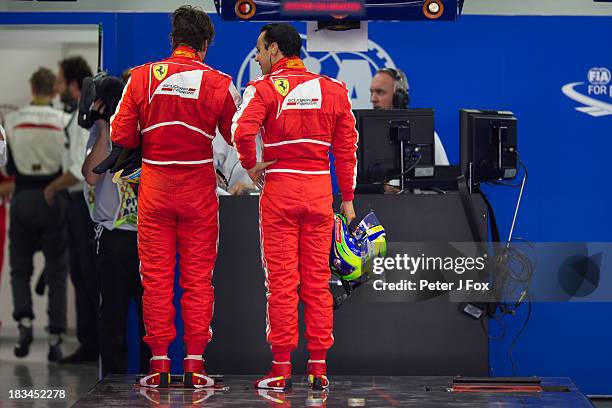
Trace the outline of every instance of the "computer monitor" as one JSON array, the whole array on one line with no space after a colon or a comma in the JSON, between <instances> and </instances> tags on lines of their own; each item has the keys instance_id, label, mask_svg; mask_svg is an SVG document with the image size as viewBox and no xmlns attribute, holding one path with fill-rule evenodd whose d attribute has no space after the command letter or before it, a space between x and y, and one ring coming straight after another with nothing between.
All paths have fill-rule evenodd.
<instances>
[{"instance_id":1,"label":"computer monitor","mask_svg":"<svg viewBox=\"0 0 612 408\"><path fill-rule=\"evenodd\" d=\"M517 174L517 120L512 112L507 111L460 109L460 156L461 170L472 186L481 182L515 178Z\"/></svg>"},{"instance_id":2,"label":"computer monitor","mask_svg":"<svg viewBox=\"0 0 612 408\"><path fill-rule=\"evenodd\" d=\"M356 127L359 133L357 183L362 185L380 183L400 178L400 174L404 173L404 180L413 178L433 176L434 160L434 128L433 109L399 109L395 110L354 110L356 121ZM400 167L403 158L404 168Z\"/></svg>"}]
</instances>

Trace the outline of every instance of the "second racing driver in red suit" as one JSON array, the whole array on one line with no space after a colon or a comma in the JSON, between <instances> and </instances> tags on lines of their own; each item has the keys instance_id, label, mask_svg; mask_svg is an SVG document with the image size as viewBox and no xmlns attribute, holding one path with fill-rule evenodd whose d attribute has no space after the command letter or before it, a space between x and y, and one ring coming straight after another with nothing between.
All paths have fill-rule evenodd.
<instances>
[{"instance_id":1,"label":"second racing driver in red suit","mask_svg":"<svg viewBox=\"0 0 612 408\"><path fill-rule=\"evenodd\" d=\"M243 95L243 101L233 119L232 134L242 165L254 181L261 181L260 177L265 173L260 201L260 242L267 294L267 338L273 353L272 372L255 383L256 388L282 390L291 386L291 352L298 345L298 300L303 301L307 346L310 356L307 366L309 385L316 389L327 389L326 353L333 343L333 302L329 287L330 270L328 262L332 236L333 216L329 152L334 154L336 172L342 197L341 211L351 221L355 216L352 202L355 188L357 135L350 99L345 85L340 81L307 71L300 57L301 39L295 28L287 24L269 24L263 27L257 41L257 60L264 75L249 83ZM260 130L263 142L263 162L257 162L255 137Z\"/></svg>"}]
</instances>

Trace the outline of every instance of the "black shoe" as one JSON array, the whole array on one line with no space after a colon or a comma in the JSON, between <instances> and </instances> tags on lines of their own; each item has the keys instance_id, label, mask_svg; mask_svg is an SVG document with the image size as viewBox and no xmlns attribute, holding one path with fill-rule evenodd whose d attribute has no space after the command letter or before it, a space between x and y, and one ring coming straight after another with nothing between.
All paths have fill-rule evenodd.
<instances>
[{"instance_id":1,"label":"black shoe","mask_svg":"<svg viewBox=\"0 0 612 408\"><path fill-rule=\"evenodd\" d=\"M29 354L29 348L33 341L33 331L32 327L27 327L20 324L18 325L19 335L18 341L14 348L14 355L19 358L23 358Z\"/></svg>"},{"instance_id":2,"label":"black shoe","mask_svg":"<svg viewBox=\"0 0 612 408\"><path fill-rule=\"evenodd\" d=\"M76 364L96 362L98 361L99 357L98 353L96 351L88 350L81 345L75 352L68 356L60 360L60 364Z\"/></svg>"},{"instance_id":3,"label":"black shoe","mask_svg":"<svg viewBox=\"0 0 612 408\"><path fill-rule=\"evenodd\" d=\"M57 362L61 360L63 355L61 345L62 341L61 339L54 344L49 344L48 361L53 362Z\"/></svg>"}]
</instances>

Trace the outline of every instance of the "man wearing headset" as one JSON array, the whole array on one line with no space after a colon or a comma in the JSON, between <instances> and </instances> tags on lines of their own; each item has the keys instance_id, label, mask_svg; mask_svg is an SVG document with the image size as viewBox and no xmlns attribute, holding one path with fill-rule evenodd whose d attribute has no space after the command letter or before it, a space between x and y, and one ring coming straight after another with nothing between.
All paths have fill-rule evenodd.
<instances>
[{"instance_id":1,"label":"man wearing headset","mask_svg":"<svg viewBox=\"0 0 612 408\"><path fill-rule=\"evenodd\" d=\"M372 80L370 88L371 98L370 98L373 109L407 109L410 102L409 85L406 76L401 70L392 68L384 68L377 71ZM443 145L438 135L434 131L434 140L435 144L434 149L435 153L434 162L435 165L450 165Z\"/></svg>"}]
</instances>

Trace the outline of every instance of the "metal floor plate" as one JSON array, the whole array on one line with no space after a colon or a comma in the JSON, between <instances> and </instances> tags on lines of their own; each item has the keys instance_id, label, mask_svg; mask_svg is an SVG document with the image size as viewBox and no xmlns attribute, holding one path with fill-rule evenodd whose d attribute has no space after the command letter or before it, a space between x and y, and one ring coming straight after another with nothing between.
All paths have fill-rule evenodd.
<instances>
[{"instance_id":1,"label":"metal floor plate","mask_svg":"<svg viewBox=\"0 0 612 408\"><path fill-rule=\"evenodd\" d=\"M331 377L331 388L326 392L309 391L304 377L294 377L293 389L289 392L279 392L256 390L251 385L257 377L249 376L228 376L214 389L200 390L196 391L177 388L158 390L139 387L135 385L133 376L110 376L99 383L76 403L76 407L146 407L150 406L165 407L197 406L216 407L399 407L471 407L566 407L576 408L593 406L568 378L542 378L542 386L566 386L567 392L550 392L514 394L500 393L454 393L449 391L452 383L452 377L437 377L335 376Z\"/></svg>"}]
</instances>

